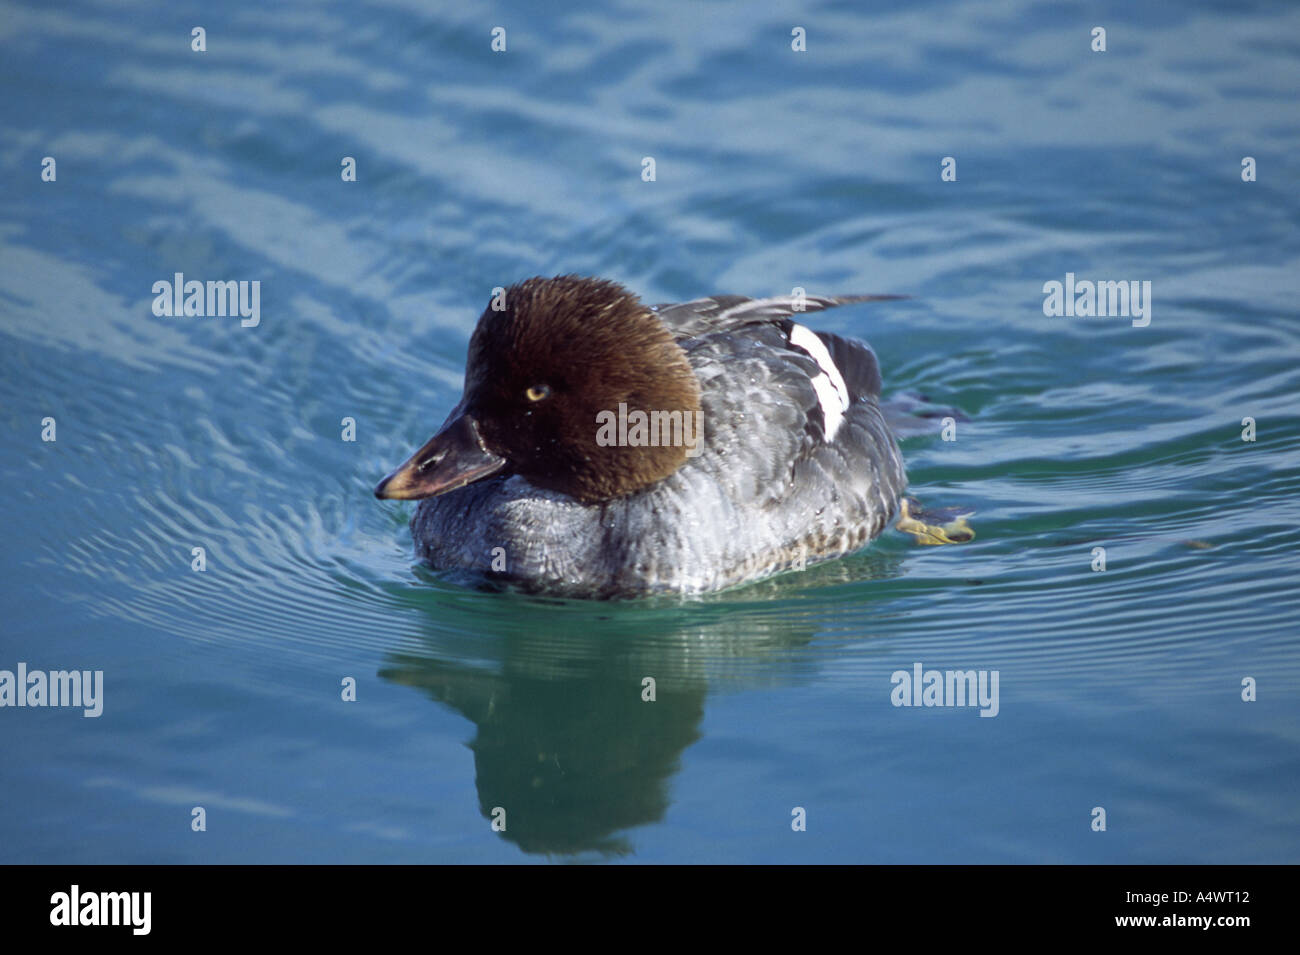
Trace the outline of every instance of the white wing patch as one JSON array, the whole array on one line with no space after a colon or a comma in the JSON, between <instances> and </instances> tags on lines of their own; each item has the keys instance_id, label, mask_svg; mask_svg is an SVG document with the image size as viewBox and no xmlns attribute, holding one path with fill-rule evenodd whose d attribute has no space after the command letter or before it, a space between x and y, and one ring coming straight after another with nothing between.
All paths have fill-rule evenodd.
<instances>
[{"instance_id":1,"label":"white wing patch","mask_svg":"<svg viewBox=\"0 0 1300 955\"><path fill-rule=\"evenodd\" d=\"M811 380L817 395L824 419L827 441L832 441L850 404L848 389L825 344L811 329L793 322L789 334L790 343L808 353L817 363L822 371Z\"/></svg>"}]
</instances>

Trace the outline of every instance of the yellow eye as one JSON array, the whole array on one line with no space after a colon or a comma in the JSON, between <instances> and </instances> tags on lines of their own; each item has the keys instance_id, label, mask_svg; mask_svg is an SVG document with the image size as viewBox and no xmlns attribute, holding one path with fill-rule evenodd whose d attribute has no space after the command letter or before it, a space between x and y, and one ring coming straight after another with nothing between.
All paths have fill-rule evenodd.
<instances>
[{"instance_id":1,"label":"yellow eye","mask_svg":"<svg viewBox=\"0 0 1300 955\"><path fill-rule=\"evenodd\" d=\"M529 387L526 391L526 396L529 401L536 402L548 398L552 391L548 385L542 384L537 386Z\"/></svg>"}]
</instances>

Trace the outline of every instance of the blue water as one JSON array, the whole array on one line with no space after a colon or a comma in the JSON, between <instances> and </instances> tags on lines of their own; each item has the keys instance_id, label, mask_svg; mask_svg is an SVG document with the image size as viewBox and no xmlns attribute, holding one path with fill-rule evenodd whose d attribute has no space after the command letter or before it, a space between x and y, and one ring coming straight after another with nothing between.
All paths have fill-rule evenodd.
<instances>
[{"instance_id":1,"label":"blue water","mask_svg":"<svg viewBox=\"0 0 1300 955\"><path fill-rule=\"evenodd\" d=\"M1300 861L1300 498L1299 8L1285 4L859 4L631 3L543 13L534 5L390 3L0 5L0 472L1 668L103 670L103 715L64 708L0 708L0 862L727 861L1251 863ZM725 293L902 293L908 301L839 308L808 323L873 343L891 396L917 392L964 413L953 442L925 433L903 442L913 495L927 506L973 508L974 542L928 548L893 530L857 556L704 599L613 604L556 601L477 591L418 566L406 527L412 505L374 500L370 488L431 434L458 397L468 335L495 285L567 271L615 278L655 303ZM892 706L891 674L914 666L999 672L999 710ZM1044 284L1066 278L1151 281L1150 322L1044 315ZM261 282L260 321L154 315L154 282L186 278ZM506 52L490 50L492 27L506 27ZM206 52L191 50L192 27L206 28Z\"/></svg>"}]
</instances>

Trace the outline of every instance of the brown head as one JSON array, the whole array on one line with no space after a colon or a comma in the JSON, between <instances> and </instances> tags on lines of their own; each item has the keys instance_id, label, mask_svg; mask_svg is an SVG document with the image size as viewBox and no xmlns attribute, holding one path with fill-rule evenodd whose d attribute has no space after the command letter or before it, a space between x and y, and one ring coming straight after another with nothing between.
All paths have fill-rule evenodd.
<instances>
[{"instance_id":1,"label":"brown head","mask_svg":"<svg viewBox=\"0 0 1300 955\"><path fill-rule=\"evenodd\" d=\"M674 412L699 420L699 385L684 353L662 322L630 292L614 282L564 275L553 279L533 278L505 289L503 310L485 309L470 341L463 398L439 433L376 488L376 496L408 499L435 496L496 473L518 473L537 486L566 493L587 504L606 501L639 491L676 472L691 451L682 441L611 443L608 423L623 410L635 422L635 413Z\"/></svg>"}]
</instances>

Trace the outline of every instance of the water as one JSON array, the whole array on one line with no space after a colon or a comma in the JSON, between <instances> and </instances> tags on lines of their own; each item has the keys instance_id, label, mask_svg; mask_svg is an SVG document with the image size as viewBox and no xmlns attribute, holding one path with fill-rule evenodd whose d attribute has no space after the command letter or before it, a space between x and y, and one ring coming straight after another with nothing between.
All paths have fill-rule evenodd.
<instances>
[{"instance_id":1,"label":"water","mask_svg":"<svg viewBox=\"0 0 1300 955\"><path fill-rule=\"evenodd\" d=\"M879 5L627 4L542 17L525 3L481 9L390 1L356 5L1 5L0 340L3 502L2 668L104 670L103 716L56 708L0 710L0 860L25 862L462 861L1297 862L1300 477L1296 91L1300 11L1283 5ZM373 500L371 486L429 435L458 397L467 337L493 286L560 271L607 276L658 302L721 292L903 292L913 298L816 315L813 326L870 339L892 394L919 392L968 414L952 443L927 435L904 442L913 494L927 505L975 508L973 543L924 549L893 530L858 556L705 599L605 605L483 593L437 577L413 561L406 504ZM154 317L152 285L174 275L262 282L260 321ZM999 711L891 706L891 673L924 667L999 671ZM1045 317L1043 283L1078 278L1152 281L1152 319ZM1092 26L1108 27L1107 52L1089 50ZM495 25L507 27L507 53L488 48ZM807 29L807 53L789 49L794 25ZM340 180L342 157L357 159L358 182ZM190 51L193 26L206 27L207 52ZM1241 157L1257 159L1258 181L1242 182ZM957 182L939 180L944 156L957 159ZM43 156L56 157L57 181L40 181ZM657 680L657 701L641 701L643 677Z\"/></svg>"}]
</instances>

